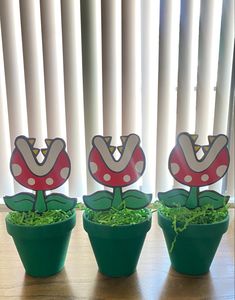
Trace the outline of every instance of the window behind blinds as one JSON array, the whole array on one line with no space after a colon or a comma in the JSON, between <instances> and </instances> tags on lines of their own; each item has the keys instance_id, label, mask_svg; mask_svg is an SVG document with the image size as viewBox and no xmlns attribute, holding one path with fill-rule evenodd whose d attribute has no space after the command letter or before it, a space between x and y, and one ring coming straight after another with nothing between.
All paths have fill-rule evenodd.
<instances>
[{"instance_id":1,"label":"window behind blinds","mask_svg":"<svg viewBox=\"0 0 235 300\"><path fill-rule=\"evenodd\" d=\"M53 138L58 136L65 139L72 163L72 171L69 181L63 189L72 196L80 197L101 188L90 176L86 170L87 156L91 148L91 138L97 134L112 135L115 146L120 143L120 136L133 132L140 135L147 160L147 167L143 178L136 183L135 187L154 193L172 188L176 184L168 172L168 156L175 143L176 135L182 131L199 134L199 143L207 144L207 135L222 133L230 135L231 165L226 179L212 187L234 196L234 84L232 80L232 69L234 38L234 0L163 0L130 0L126 1L114 0L40 0L0 0L0 163L0 196L17 192L23 188L12 181L9 169L9 161L15 137L21 134L37 138L36 146L42 149L46 137Z\"/></svg>"}]
</instances>

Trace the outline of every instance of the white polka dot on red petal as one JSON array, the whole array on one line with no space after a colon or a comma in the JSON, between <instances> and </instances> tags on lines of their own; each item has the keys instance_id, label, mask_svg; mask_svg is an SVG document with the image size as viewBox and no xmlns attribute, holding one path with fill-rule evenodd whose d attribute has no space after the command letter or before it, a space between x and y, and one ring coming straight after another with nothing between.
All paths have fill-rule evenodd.
<instances>
[{"instance_id":1,"label":"white polka dot on red petal","mask_svg":"<svg viewBox=\"0 0 235 300\"><path fill-rule=\"evenodd\" d=\"M138 161L135 165L135 170L139 173L141 173L143 170L144 166L144 162L142 161Z\"/></svg>"},{"instance_id":2,"label":"white polka dot on red petal","mask_svg":"<svg viewBox=\"0 0 235 300\"><path fill-rule=\"evenodd\" d=\"M216 172L217 176L222 177L226 171L227 170L227 166L225 165L219 165L221 166L217 167Z\"/></svg>"},{"instance_id":3,"label":"white polka dot on red petal","mask_svg":"<svg viewBox=\"0 0 235 300\"><path fill-rule=\"evenodd\" d=\"M192 176L188 175L184 177L184 181L188 183L192 181Z\"/></svg>"},{"instance_id":4,"label":"white polka dot on red petal","mask_svg":"<svg viewBox=\"0 0 235 300\"><path fill-rule=\"evenodd\" d=\"M92 162L90 162L90 169L92 174L96 173L98 169L98 167L96 163Z\"/></svg>"},{"instance_id":5,"label":"white polka dot on red petal","mask_svg":"<svg viewBox=\"0 0 235 300\"><path fill-rule=\"evenodd\" d=\"M30 186L31 184L31 186L35 184L35 179L33 178L29 178L27 181Z\"/></svg>"},{"instance_id":6,"label":"white polka dot on red petal","mask_svg":"<svg viewBox=\"0 0 235 300\"><path fill-rule=\"evenodd\" d=\"M201 180L204 182L208 181L209 177L208 174L204 174L201 176Z\"/></svg>"},{"instance_id":7,"label":"white polka dot on red petal","mask_svg":"<svg viewBox=\"0 0 235 300\"><path fill-rule=\"evenodd\" d=\"M129 175L127 175L123 176L124 183L125 182L130 182L131 178Z\"/></svg>"},{"instance_id":8,"label":"white polka dot on red petal","mask_svg":"<svg viewBox=\"0 0 235 300\"><path fill-rule=\"evenodd\" d=\"M170 168L173 175L176 175L180 170L180 166L176 163L171 163Z\"/></svg>"},{"instance_id":9,"label":"white polka dot on red petal","mask_svg":"<svg viewBox=\"0 0 235 300\"><path fill-rule=\"evenodd\" d=\"M46 183L47 185L51 185L55 182L54 181L53 179L49 177L49 178L46 179Z\"/></svg>"},{"instance_id":10,"label":"white polka dot on red petal","mask_svg":"<svg viewBox=\"0 0 235 300\"><path fill-rule=\"evenodd\" d=\"M69 170L71 170L67 167L65 167L61 169L60 174L61 178L66 179L67 178L69 174Z\"/></svg>"},{"instance_id":11,"label":"white polka dot on red petal","mask_svg":"<svg viewBox=\"0 0 235 300\"><path fill-rule=\"evenodd\" d=\"M17 177L18 176L22 173L22 169L20 165L16 164L12 164L12 171L13 175Z\"/></svg>"},{"instance_id":12,"label":"white polka dot on red petal","mask_svg":"<svg viewBox=\"0 0 235 300\"><path fill-rule=\"evenodd\" d=\"M104 180L106 181L110 181L111 177L109 174L105 174L103 177Z\"/></svg>"}]
</instances>

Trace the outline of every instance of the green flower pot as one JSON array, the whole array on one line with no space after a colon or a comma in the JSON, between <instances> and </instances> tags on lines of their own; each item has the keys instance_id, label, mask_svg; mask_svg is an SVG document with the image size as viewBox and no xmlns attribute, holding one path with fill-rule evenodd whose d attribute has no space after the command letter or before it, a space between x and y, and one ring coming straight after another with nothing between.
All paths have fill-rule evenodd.
<instances>
[{"instance_id":1,"label":"green flower pot","mask_svg":"<svg viewBox=\"0 0 235 300\"><path fill-rule=\"evenodd\" d=\"M149 215L149 219L141 223L132 225L112 226L99 224L89 221L84 211L83 218L83 224L84 228L88 234L96 259L100 272L106 276L117 277L128 276L135 272L137 264L145 238L151 226L151 214Z\"/></svg>"},{"instance_id":2,"label":"green flower pot","mask_svg":"<svg viewBox=\"0 0 235 300\"><path fill-rule=\"evenodd\" d=\"M59 272L64 266L68 246L70 238L71 231L75 225L76 221L76 214L74 210L73 215L68 219L64 221L48 225L34 226L28 226L18 225L10 223L7 215L6 220L6 225L8 233L12 236L13 239L27 274L36 277L45 277L53 275Z\"/></svg>"},{"instance_id":3,"label":"green flower pot","mask_svg":"<svg viewBox=\"0 0 235 300\"><path fill-rule=\"evenodd\" d=\"M223 221L217 223L209 224L204 224L200 225L196 224L189 225L183 232L178 234L174 248L170 254L170 249L173 241L175 237L175 232L172 227L172 222L158 211L158 223L162 229L164 234L172 266L177 272L189 275L200 275L204 274L208 272L221 239L223 234L228 230L229 219L228 215Z\"/></svg>"}]
</instances>

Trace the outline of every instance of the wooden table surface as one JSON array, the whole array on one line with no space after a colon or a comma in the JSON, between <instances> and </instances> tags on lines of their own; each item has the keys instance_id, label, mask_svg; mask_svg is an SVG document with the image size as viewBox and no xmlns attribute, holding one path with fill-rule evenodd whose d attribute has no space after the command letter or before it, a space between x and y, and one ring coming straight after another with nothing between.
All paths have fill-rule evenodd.
<instances>
[{"instance_id":1,"label":"wooden table surface","mask_svg":"<svg viewBox=\"0 0 235 300\"><path fill-rule=\"evenodd\" d=\"M0 300L15 299L38 299L42 300L53 299L57 300L65 299L69 300L76 299L87 300L132 299L136 300L140 299L153 300L173 299L186 300L194 299L209 300L234 300L234 209L231 209L231 220L228 232L224 235L211 267L210 272L206 275L199 277L193 277L181 275L171 269L165 243L163 239L163 235L157 224L156 213L153 217L153 222L152 227L147 236L138 265L137 272L131 276L126 278L109 278L102 275L98 272L94 256L86 233L83 229L80 210L77 214L77 224L72 234L67 257L65 267L60 273L52 277L40 279L31 277L25 274L24 270L11 237L6 232L4 219L7 212L0 212Z\"/></svg>"}]
</instances>

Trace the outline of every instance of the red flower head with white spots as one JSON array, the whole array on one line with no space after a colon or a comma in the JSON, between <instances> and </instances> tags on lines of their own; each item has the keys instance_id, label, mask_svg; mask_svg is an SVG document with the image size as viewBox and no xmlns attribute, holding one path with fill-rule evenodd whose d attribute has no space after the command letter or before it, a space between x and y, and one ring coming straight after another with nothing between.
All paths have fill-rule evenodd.
<instances>
[{"instance_id":1,"label":"red flower head with white spots","mask_svg":"<svg viewBox=\"0 0 235 300\"><path fill-rule=\"evenodd\" d=\"M229 153L227 148L228 140L226 136L221 134L216 136L209 136L209 145L205 146L200 146L195 144L196 138L197 140L197 135L191 135L187 133L181 133L178 137L176 146L173 149L170 155L169 160L169 169L173 177L179 182L184 184L188 186L197 187L209 185L221 179L225 174L228 168L229 164ZM201 147L204 152L203 158L199 159L197 157L197 152Z\"/></svg>"},{"instance_id":2,"label":"red flower head with white spots","mask_svg":"<svg viewBox=\"0 0 235 300\"><path fill-rule=\"evenodd\" d=\"M35 194L23 192L12 196L5 196L4 201L8 208L18 211L35 211L39 213L42 213L48 210L62 210L67 211L72 209L76 206L77 198L71 198L59 193L52 193L46 196L46 191L54 189L62 185L68 178L70 174L71 166L69 157L65 149L65 142L59 138L45 140L47 148L40 150L44 156L43 162L39 162L37 158L40 149L34 148L35 138L27 138L24 136L18 136L15 140L15 147L12 153L10 164L11 173L17 182L26 187L35 191Z\"/></svg>"},{"instance_id":3,"label":"red flower head with white spots","mask_svg":"<svg viewBox=\"0 0 235 300\"><path fill-rule=\"evenodd\" d=\"M106 186L113 188L113 193L107 190L99 191L87 196L83 196L84 203L88 208L99 211L100 210L107 210L112 208L119 209L127 208L130 209L140 209L145 207L150 203L152 196L151 194L146 194L137 190L128 190L123 193L122 188L136 182L143 173L145 169L145 158L144 153L140 145L140 138L135 134L129 134L131 135L121 137L122 145L117 147L117 148L120 153L120 159L115 159L114 154L116 147L110 145L111 137L95 136L92 141L93 146L89 156L88 164L89 170L93 178L98 182Z\"/></svg>"},{"instance_id":4,"label":"red flower head with white spots","mask_svg":"<svg viewBox=\"0 0 235 300\"><path fill-rule=\"evenodd\" d=\"M100 183L106 186L113 187L122 187L127 186L137 181L139 177L143 174L145 167L145 157L142 149L140 146L140 138L135 134L131 134L128 136L121 136L122 146L117 147L120 153L121 155L118 161L113 157L113 154L116 149L116 147L110 145L111 137L95 136L92 141L93 147L90 153L89 160L89 170L94 179Z\"/></svg>"},{"instance_id":5,"label":"red flower head with white spots","mask_svg":"<svg viewBox=\"0 0 235 300\"><path fill-rule=\"evenodd\" d=\"M224 196L215 191L205 190L200 192L199 189L202 186L206 186L215 183L223 177L227 171L229 166L229 152L227 148L228 138L222 134L215 136L208 136L209 144L210 145L202 146L196 144L197 135L193 135L183 132L178 135L176 146L173 149L170 154L168 167L173 177L179 182L190 187L189 191L182 189L173 189L169 191L158 193L158 197L161 203L170 207L177 207L182 206L189 209L193 209L207 205L210 208L218 209L224 206L229 201L229 196ZM204 154L201 158L198 157L197 152L201 147Z\"/></svg>"},{"instance_id":6,"label":"red flower head with white spots","mask_svg":"<svg viewBox=\"0 0 235 300\"><path fill-rule=\"evenodd\" d=\"M11 171L16 181L22 185L28 188L36 191L40 190L42 191L51 190L56 188L60 186L66 181L70 174L70 170L71 166L69 158L67 153L65 150L65 143L62 139L58 138L52 139L53 140L46 139L47 148L41 150L45 157L41 163L37 160L37 156L39 152L39 149L33 147L36 139L29 139L23 136L18 136L15 141L15 148L12 154L10 165Z\"/></svg>"}]
</instances>

